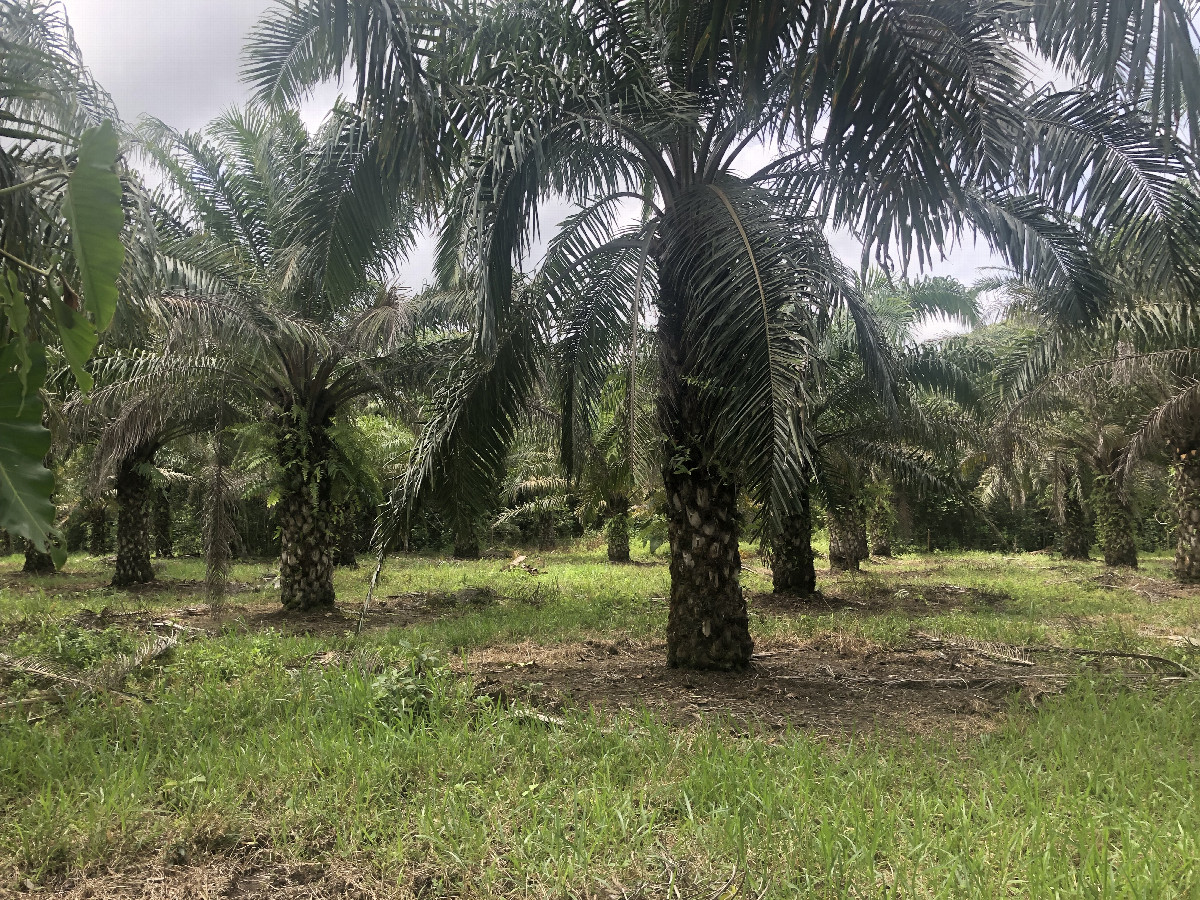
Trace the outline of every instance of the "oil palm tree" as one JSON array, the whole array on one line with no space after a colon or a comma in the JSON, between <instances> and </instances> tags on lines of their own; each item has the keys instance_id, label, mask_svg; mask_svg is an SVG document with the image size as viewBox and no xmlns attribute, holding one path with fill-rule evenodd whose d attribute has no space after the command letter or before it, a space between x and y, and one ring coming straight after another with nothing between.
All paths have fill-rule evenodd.
<instances>
[{"instance_id":1,"label":"oil palm tree","mask_svg":"<svg viewBox=\"0 0 1200 900\"><path fill-rule=\"evenodd\" d=\"M1138 560L1130 485L1135 468L1129 462L1129 448L1138 423L1153 409L1159 388L1128 343L1106 341L1101 331L1055 351L1052 369L1030 364L1027 347L1017 350L1020 358L1008 361L1007 368L1014 376L1005 393L992 437L1001 460L1013 454L1015 445L1023 445L1023 453L1037 460L1031 469L1054 488L1068 544L1078 542L1079 516L1073 501L1085 496L1082 483L1090 482L1086 494L1095 517L1096 529L1106 566L1137 568Z\"/></svg>"},{"instance_id":2,"label":"oil palm tree","mask_svg":"<svg viewBox=\"0 0 1200 900\"><path fill-rule=\"evenodd\" d=\"M604 522L607 557L612 563L630 562L630 531L631 513L636 503L649 495L657 481L658 446L661 440L654 415L653 400L653 342L644 340L631 363L613 372L606 381L595 415L590 417L593 430L584 430L573 438L574 453L581 458L575 465L577 491L586 517Z\"/></svg>"},{"instance_id":3,"label":"oil palm tree","mask_svg":"<svg viewBox=\"0 0 1200 900\"><path fill-rule=\"evenodd\" d=\"M918 344L916 330L934 318L950 319L969 326L979 322L977 294L951 278L897 280L873 270L857 285L870 312L871 345L861 345L862 328L843 312L827 319L813 361L806 416L813 436L813 478L802 501L806 508L812 503L807 493L819 493L825 502L830 543L829 561L832 570L857 570L870 553L869 530L875 530L875 545L882 545L885 536L877 507L893 483L914 490L951 490L935 462L958 446L975 400L965 373L941 352L937 342ZM815 591L815 574L811 541L811 514L793 515L773 536L772 556L775 591L803 596ZM881 346L885 350L879 364L890 368L890 392L881 396L867 366Z\"/></svg>"},{"instance_id":4,"label":"oil palm tree","mask_svg":"<svg viewBox=\"0 0 1200 900\"><path fill-rule=\"evenodd\" d=\"M359 397L390 395L420 377L421 365L434 354L408 328L408 306L403 294L380 286L410 243L415 220L403 195L378 164L379 142L365 138L360 123L337 115L311 137L296 114L275 115L248 108L223 115L203 134L177 133L154 121L144 127L147 150L169 178L175 219L159 227L172 252L209 278L207 291L161 296L155 304L164 349L129 382L140 390L149 385L167 386L183 372L204 378L210 390L255 415L268 429L278 469L278 513L281 526L281 600L288 609L304 610L333 604L332 485L336 472L334 423Z\"/></svg>"},{"instance_id":5,"label":"oil palm tree","mask_svg":"<svg viewBox=\"0 0 1200 900\"><path fill-rule=\"evenodd\" d=\"M477 298L476 353L499 389L528 380L502 371L516 362L514 272L536 231L539 199L563 193L584 209L560 234L545 263L540 295L522 309L535 319L527 334L579 325L590 338L579 343L580 372L598 371L613 356L616 335L635 333L639 319L653 319L659 344L663 472L672 547L668 655L670 665L733 668L746 666L753 646L739 582L737 496L742 485L774 515L783 515L803 484L812 436L798 415L814 321L838 302L854 304L822 238L825 224L850 228L873 252L923 260L974 226L1026 276L1042 280L1062 315L1088 318L1104 300L1104 281L1088 263L1089 233L1134 212L1145 225L1125 236L1146 246L1146 263L1165 277L1195 279L1185 260L1189 244L1165 201L1184 166L1170 130L1200 90L1189 22L1173 3L964 4L955 0L831 0L822 3L534 2L455 8L403 0L310 0L276 8L253 35L247 73L265 98L291 99L353 60L361 109L370 109L399 162L406 157L433 171L426 149L459 141L457 189L447 197L446 266L468 272ZM1018 47L1028 47L1077 76L1085 87L1059 96L1035 93ZM780 158L760 171L742 174L742 152L756 142L775 142ZM1150 98L1157 131L1117 101ZM642 209L635 223L624 229L619 211L627 200ZM622 276L600 284L594 276L601 261ZM575 399L597 396L599 385L581 382Z\"/></svg>"},{"instance_id":6,"label":"oil palm tree","mask_svg":"<svg viewBox=\"0 0 1200 900\"><path fill-rule=\"evenodd\" d=\"M181 438L210 431L220 422L232 423L246 418L245 412L234 408L225 397L205 390L204 379L178 380L169 391L154 389L131 394L127 383L115 374L125 361L112 356L101 363L102 376L112 380L87 396L77 395L66 402L61 413L72 445L95 442L90 471L93 489L115 488L117 506L116 557L112 585L117 587L150 582L155 577L151 561L154 459L164 446Z\"/></svg>"},{"instance_id":7,"label":"oil palm tree","mask_svg":"<svg viewBox=\"0 0 1200 900\"><path fill-rule=\"evenodd\" d=\"M1200 311L1195 304L1165 303L1160 300L1134 305L1117 317L1118 330L1131 344L1133 358L1152 387L1152 407L1137 425L1125 454L1125 471L1127 475L1143 460L1160 455L1164 449L1174 473L1178 520L1177 545L1174 568L1175 576L1183 583L1200 583Z\"/></svg>"}]
</instances>

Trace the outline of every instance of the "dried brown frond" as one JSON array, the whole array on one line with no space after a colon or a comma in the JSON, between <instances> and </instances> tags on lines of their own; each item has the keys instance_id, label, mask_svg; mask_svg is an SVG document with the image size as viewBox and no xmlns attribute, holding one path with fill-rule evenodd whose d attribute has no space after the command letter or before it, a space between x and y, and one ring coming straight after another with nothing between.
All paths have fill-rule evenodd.
<instances>
[{"instance_id":1,"label":"dried brown frond","mask_svg":"<svg viewBox=\"0 0 1200 900\"><path fill-rule=\"evenodd\" d=\"M31 676L58 684L90 690L94 687L86 677L87 673L40 656L16 657L0 654L0 668L22 675Z\"/></svg>"}]
</instances>

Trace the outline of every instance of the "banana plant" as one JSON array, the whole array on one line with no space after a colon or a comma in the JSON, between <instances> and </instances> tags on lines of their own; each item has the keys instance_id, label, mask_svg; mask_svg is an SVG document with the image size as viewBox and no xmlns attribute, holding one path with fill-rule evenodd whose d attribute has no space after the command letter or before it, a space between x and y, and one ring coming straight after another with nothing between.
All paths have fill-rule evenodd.
<instances>
[{"instance_id":1,"label":"banana plant","mask_svg":"<svg viewBox=\"0 0 1200 900\"><path fill-rule=\"evenodd\" d=\"M43 464L51 439L42 421L46 410L40 393L46 374L44 345L51 341L69 364L81 390L91 390L91 377L87 367L101 333L110 325L117 307L117 282L125 257L120 150L113 103L85 69L63 13L56 3L0 1L0 135L6 140L0 146L0 527L26 539L39 551L47 551L56 532L51 494L54 479Z\"/></svg>"}]
</instances>

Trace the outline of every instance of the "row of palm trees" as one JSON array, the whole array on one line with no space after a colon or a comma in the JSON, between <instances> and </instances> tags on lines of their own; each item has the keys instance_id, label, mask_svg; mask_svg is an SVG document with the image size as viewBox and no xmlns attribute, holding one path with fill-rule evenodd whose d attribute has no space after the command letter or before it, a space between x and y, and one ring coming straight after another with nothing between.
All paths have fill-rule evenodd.
<instances>
[{"instance_id":1,"label":"row of palm trees","mask_svg":"<svg viewBox=\"0 0 1200 900\"><path fill-rule=\"evenodd\" d=\"M217 475L229 466L225 429L241 420L267 428L278 467L282 602L299 610L332 603L331 493L338 473L337 418L363 396L400 404L429 392L410 462L381 521L380 544L394 541L424 504L446 509L465 550L534 408L551 407L566 476L591 468L616 522L630 497L635 467L610 465L625 456L655 464L669 530L671 589L666 653L672 666L742 668L754 648L740 578L741 496L758 509L781 589L812 591L811 504L818 492L831 512L831 556L853 568L867 552L868 487L894 478L946 489L935 458L966 449L983 410L1015 420L1050 401L1081 345L1152 296L1170 320L1196 296L1200 239L1192 156L1200 72L1186 6L1165 0L964 4L955 0L765 0L449 3L432 0L304 0L277 4L250 35L244 73L257 98L198 136L143 122L129 143L163 173L166 189L148 193L127 183L126 321L105 364L114 422L146 397L204 396L182 410L212 431ZM991 393L948 356L915 346L908 331L922 310L967 310L959 294L929 281L899 292L855 278L833 255L826 234L836 227L852 231L881 266L923 264L974 231L1013 267L1038 325L1037 353ZM415 309L384 287L422 221L440 228L437 301ZM313 86L349 70L354 94L311 136L291 109ZM133 523L146 521L139 469L156 440L146 430L116 467ZM1134 455L1093 455L1103 533L1121 501L1120 471ZM554 230L540 264L530 265L541 207L549 197L567 198L580 210ZM1033 82L1034 65L1057 68L1074 86L1054 92ZM747 172L748 147L772 147L772 162ZM1147 429L1175 421L1179 393Z\"/></svg>"},{"instance_id":2,"label":"row of palm trees","mask_svg":"<svg viewBox=\"0 0 1200 900\"><path fill-rule=\"evenodd\" d=\"M1132 499L1140 481L1163 464L1173 470L1178 539L1175 573L1182 582L1200 581L1194 523L1200 519L1191 485L1195 476L1194 450L1200 405L1197 389L1195 308L1188 304L1127 302L1089 330L1067 334L1031 316L1023 291L1018 291L1006 321L962 343L992 343L985 356L994 363L993 385L990 440L980 449L986 462L985 497L1021 501L1027 494L1045 494L1062 533L1062 550L1069 558L1088 559L1091 540L1085 509L1090 506L1106 564L1136 568L1138 560Z\"/></svg>"}]
</instances>

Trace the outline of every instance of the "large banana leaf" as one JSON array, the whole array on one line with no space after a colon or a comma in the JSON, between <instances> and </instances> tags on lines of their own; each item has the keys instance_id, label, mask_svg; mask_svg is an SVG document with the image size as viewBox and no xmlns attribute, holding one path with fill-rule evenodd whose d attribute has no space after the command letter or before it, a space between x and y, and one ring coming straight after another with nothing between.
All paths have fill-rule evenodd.
<instances>
[{"instance_id":1,"label":"large banana leaf","mask_svg":"<svg viewBox=\"0 0 1200 900\"><path fill-rule=\"evenodd\" d=\"M114 169L119 149L117 136L112 123L108 121L83 133L79 146L76 166L70 177L64 209L71 226L71 238L86 308L92 315L96 329L101 332L107 327L115 311L118 296L117 279L124 260L125 250L121 240L124 218L121 182Z\"/></svg>"},{"instance_id":2,"label":"large banana leaf","mask_svg":"<svg viewBox=\"0 0 1200 900\"><path fill-rule=\"evenodd\" d=\"M44 353L39 345L29 346L29 368L23 379L20 371L17 344L10 344L0 351L0 528L26 538L45 550L53 527L54 509L51 499L54 483L53 475L42 463L50 447L51 434L42 424L43 403L39 392L46 376L46 363Z\"/></svg>"}]
</instances>

